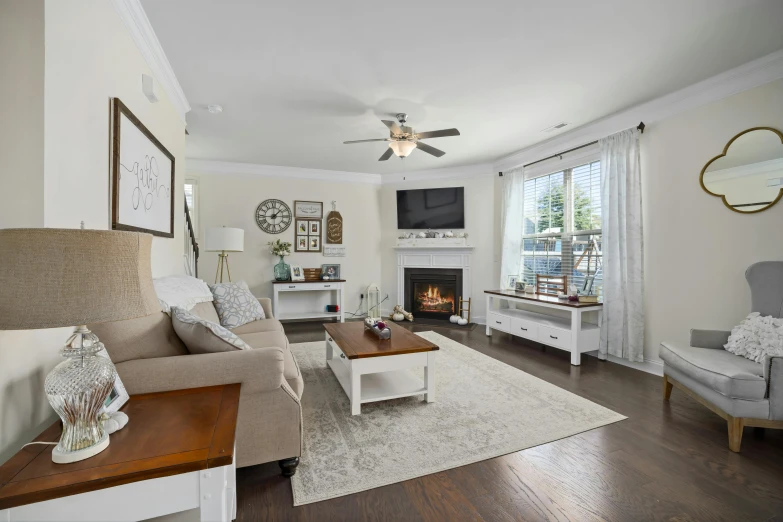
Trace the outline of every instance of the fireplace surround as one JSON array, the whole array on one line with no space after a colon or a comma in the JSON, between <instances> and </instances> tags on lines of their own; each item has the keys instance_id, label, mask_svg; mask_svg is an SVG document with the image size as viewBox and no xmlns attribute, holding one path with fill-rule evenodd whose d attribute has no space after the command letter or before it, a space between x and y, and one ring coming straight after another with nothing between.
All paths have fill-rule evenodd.
<instances>
[{"instance_id":1,"label":"fireplace surround","mask_svg":"<svg viewBox=\"0 0 783 522\"><path fill-rule=\"evenodd\" d=\"M405 277L404 308L413 313L415 317L444 320L448 321L450 316L457 313L459 306L458 300L462 295L462 269L424 268L405 268L404 277Z\"/></svg>"}]
</instances>

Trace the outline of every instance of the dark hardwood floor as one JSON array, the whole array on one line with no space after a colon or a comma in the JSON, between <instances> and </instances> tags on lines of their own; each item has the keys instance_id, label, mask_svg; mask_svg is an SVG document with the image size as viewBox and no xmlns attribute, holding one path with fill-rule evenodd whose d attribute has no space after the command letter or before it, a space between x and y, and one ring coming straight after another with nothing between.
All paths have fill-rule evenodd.
<instances>
[{"instance_id":1,"label":"dark hardwood floor","mask_svg":"<svg viewBox=\"0 0 783 522\"><path fill-rule=\"evenodd\" d=\"M432 330L551 383L626 415L627 420L520 452L361 493L294 508L289 480L281 477L276 462L238 470L238 521L283 520L310 521L544 521L644 521L648 520L701 521L783 521L783 430L746 430L740 455L728 451L726 422L675 389L669 404L662 402L661 378L583 355L581 367L571 367L567 352L528 343L497 331L486 338L483 326L467 331L412 324L413 331ZM285 328L291 343L319 340L324 336L319 323L286 323Z\"/></svg>"}]
</instances>

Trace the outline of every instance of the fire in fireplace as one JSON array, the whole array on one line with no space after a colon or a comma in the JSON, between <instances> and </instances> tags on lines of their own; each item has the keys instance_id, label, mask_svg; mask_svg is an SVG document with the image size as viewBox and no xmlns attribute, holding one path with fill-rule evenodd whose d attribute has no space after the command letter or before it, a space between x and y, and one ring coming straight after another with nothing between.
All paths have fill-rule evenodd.
<instances>
[{"instance_id":1,"label":"fire in fireplace","mask_svg":"<svg viewBox=\"0 0 783 522\"><path fill-rule=\"evenodd\" d=\"M416 302L414 308L417 311L439 313L451 315L455 314L455 307L454 284L448 285L414 283L414 292Z\"/></svg>"},{"instance_id":2,"label":"fire in fireplace","mask_svg":"<svg viewBox=\"0 0 783 522\"><path fill-rule=\"evenodd\" d=\"M462 271L455 269L405 268L404 305L405 309L411 311L415 317L435 319L447 321L450 316L457 313L459 298L462 294Z\"/></svg>"}]
</instances>

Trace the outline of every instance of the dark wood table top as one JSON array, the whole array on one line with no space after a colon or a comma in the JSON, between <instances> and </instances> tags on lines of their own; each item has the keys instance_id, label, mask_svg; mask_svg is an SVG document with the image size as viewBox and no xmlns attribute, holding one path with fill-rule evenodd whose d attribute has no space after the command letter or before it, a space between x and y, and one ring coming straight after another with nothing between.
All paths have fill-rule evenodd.
<instances>
[{"instance_id":1,"label":"dark wood table top","mask_svg":"<svg viewBox=\"0 0 783 522\"><path fill-rule=\"evenodd\" d=\"M51 459L52 445L33 445L24 447L0 468L0 510L149 479L173 475L231 464L234 458L234 444L241 384L217 386L131 396L121 410L129 416L128 424L120 430L110 435L110 443L107 449L89 459L67 464L55 464ZM60 440L59 420L39 435L35 441L54 442Z\"/></svg>"},{"instance_id":2,"label":"dark wood table top","mask_svg":"<svg viewBox=\"0 0 783 522\"><path fill-rule=\"evenodd\" d=\"M517 291L513 290L485 290L486 294L518 298L520 299L563 306L573 308L580 308L602 306L603 302L586 303L575 301L570 301L567 299L560 299L555 296Z\"/></svg>"},{"instance_id":3,"label":"dark wood table top","mask_svg":"<svg viewBox=\"0 0 783 522\"><path fill-rule=\"evenodd\" d=\"M389 321L387 323L392 331L391 339L381 340L374 334L364 328L364 323L356 321L343 323L324 323L325 330L336 343L348 359L353 359L384 356L406 354L439 350L438 346L411 332Z\"/></svg>"},{"instance_id":4,"label":"dark wood table top","mask_svg":"<svg viewBox=\"0 0 783 522\"><path fill-rule=\"evenodd\" d=\"M347 281L343 279L334 279L324 280L316 279L314 280L292 281L272 281L272 284L295 284L318 283L324 283L343 282Z\"/></svg>"}]
</instances>

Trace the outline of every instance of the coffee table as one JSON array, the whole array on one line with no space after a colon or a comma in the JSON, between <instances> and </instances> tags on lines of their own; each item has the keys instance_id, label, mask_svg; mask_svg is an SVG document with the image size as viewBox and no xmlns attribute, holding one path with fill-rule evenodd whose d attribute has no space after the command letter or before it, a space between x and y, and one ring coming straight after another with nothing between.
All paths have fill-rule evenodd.
<instances>
[{"instance_id":1,"label":"coffee table","mask_svg":"<svg viewBox=\"0 0 783 522\"><path fill-rule=\"evenodd\" d=\"M440 347L390 322L392 333L391 339L381 340L371 332L365 330L363 322L323 324L326 331L326 361L351 401L351 415L360 415L361 404L391 399L424 394L427 402L435 402L435 354ZM411 374L407 369L424 367L424 381Z\"/></svg>"}]
</instances>

